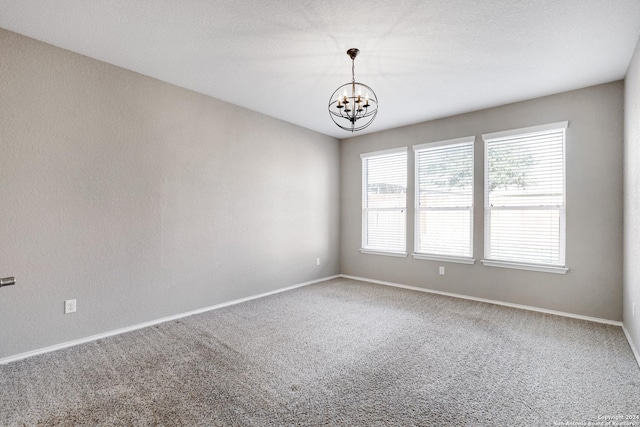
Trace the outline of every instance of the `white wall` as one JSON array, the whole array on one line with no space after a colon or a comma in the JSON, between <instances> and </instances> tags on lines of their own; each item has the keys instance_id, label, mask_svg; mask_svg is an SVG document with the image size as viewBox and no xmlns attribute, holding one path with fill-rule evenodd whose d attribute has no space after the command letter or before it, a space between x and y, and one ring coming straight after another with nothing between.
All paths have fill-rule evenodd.
<instances>
[{"instance_id":1,"label":"white wall","mask_svg":"<svg viewBox=\"0 0 640 427\"><path fill-rule=\"evenodd\" d=\"M339 151L338 140L0 29L0 277L16 276L17 285L0 289L0 358L339 273ZM63 315L63 300L77 298L77 314Z\"/></svg>"},{"instance_id":2,"label":"white wall","mask_svg":"<svg viewBox=\"0 0 640 427\"><path fill-rule=\"evenodd\" d=\"M344 140L341 146L341 273L346 274L483 298L618 321L622 319L622 222L623 82L614 82L607 84L470 113ZM475 135L474 257L478 260L474 265L459 264L362 254L358 250L361 244L361 153L461 137ZM557 122L569 120L567 132L567 208L567 234L566 263L570 270L566 275L487 267L478 262L483 258L483 145L480 134ZM408 219L407 251L413 252L413 208L414 204L413 153L409 148ZM439 265L446 266L446 276L438 275Z\"/></svg>"},{"instance_id":3,"label":"white wall","mask_svg":"<svg viewBox=\"0 0 640 427\"><path fill-rule=\"evenodd\" d=\"M624 155L625 159L624 166L624 285L624 315L623 322L633 341L636 351L640 351L640 40L625 78ZM636 313L633 317L632 303L636 303Z\"/></svg>"}]
</instances>

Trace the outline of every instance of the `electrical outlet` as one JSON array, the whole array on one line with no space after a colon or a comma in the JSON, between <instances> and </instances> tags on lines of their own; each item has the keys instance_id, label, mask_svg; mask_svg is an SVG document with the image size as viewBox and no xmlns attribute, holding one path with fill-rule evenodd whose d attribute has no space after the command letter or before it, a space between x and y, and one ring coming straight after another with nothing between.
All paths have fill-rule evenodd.
<instances>
[{"instance_id":1,"label":"electrical outlet","mask_svg":"<svg viewBox=\"0 0 640 427\"><path fill-rule=\"evenodd\" d=\"M439 274L441 275L445 275L445 268L444 266L440 266L439 269Z\"/></svg>"},{"instance_id":2,"label":"electrical outlet","mask_svg":"<svg viewBox=\"0 0 640 427\"><path fill-rule=\"evenodd\" d=\"M64 305L64 313L67 314L76 312L76 299L72 299L70 300L65 300Z\"/></svg>"},{"instance_id":3,"label":"electrical outlet","mask_svg":"<svg viewBox=\"0 0 640 427\"><path fill-rule=\"evenodd\" d=\"M317 258L316 261L316 265L319 266L320 264L320 258Z\"/></svg>"}]
</instances>

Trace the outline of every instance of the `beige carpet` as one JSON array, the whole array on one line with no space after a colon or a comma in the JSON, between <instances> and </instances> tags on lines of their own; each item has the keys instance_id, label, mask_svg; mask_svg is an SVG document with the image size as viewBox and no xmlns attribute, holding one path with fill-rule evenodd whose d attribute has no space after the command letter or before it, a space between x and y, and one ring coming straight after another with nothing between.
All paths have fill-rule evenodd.
<instances>
[{"instance_id":1,"label":"beige carpet","mask_svg":"<svg viewBox=\"0 0 640 427\"><path fill-rule=\"evenodd\" d=\"M598 422L609 416L640 415L640 373L621 328L343 279L336 279L83 345L0 366L0 425L76 425L355 426L530 426Z\"/></svg>"}]
</instances>

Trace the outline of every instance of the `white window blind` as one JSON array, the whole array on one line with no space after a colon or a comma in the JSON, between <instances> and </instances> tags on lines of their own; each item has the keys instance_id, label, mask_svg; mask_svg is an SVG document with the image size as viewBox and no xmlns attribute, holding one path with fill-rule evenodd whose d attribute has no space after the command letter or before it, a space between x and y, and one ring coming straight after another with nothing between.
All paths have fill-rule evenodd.
<instances>
[{"instance_id":1,"label":"white window blind","mask_svg":"<svg viewBox=\"0 0 640 427\"><path fill-rule=\"evenodd\" d=\"M362 249L375 251L401 254L406 252L406 201L407 179L407 147L399 149L388 150L372 153L362 154L363 191L362 242Z\"/></svg>"},{"instance_id":2,"label":"white window blind","mask_svg":"<svg viewBox=\"0 0 640 427\"><path fill-rule=\"evenodd\" d=\"M442 256L472 258L473 222L473 158L474 136L415 146L416 199L415 230L415 253Z\"/></svg>"},{"instance_id":3,"label":"white window blind","mask_svg":"<svg viewBox=\"0 0 640 427\"><path fill-rule=\"evenodd\" d=\"M513 263L565 267L565 132L568 122L563 122L530 128L484 135L485 144L485 257L489 260L505 261Z\"/></svg>"}]
</instances>

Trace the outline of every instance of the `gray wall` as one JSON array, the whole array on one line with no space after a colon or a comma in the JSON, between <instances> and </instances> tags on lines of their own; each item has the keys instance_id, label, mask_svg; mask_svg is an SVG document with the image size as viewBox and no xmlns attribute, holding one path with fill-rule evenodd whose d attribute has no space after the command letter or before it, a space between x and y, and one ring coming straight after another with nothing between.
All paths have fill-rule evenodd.
<instances>
[{"instance_id":1,"label":"gray wall","mask_svg":"<svg viewBox=\"0 0 640 427\"><path fill-rule=\"evenodd\" d=\"M0 30L0 236L0 276L16 275L18 285L0 289L0 358L55 344L339 273L339 145L338 140L6 31ZM63 316L63 300L77 298L78 313Z\"/></svg>"},{"instance_id":2,"label":"gray wall","mask_svg":"<svg viewBox=\"0 0 640 427\"><path fill-rule=\"evenodd\" d=\"M640 40L625 78L625 136L624 153L625 157L624 170L624 265L624 293L623 297L624 309L624 324L630 334L636 350L640 352ZM635 318L632 313L632 305L635 301L636 307Z\"/></svg>"},{"instance_id":3,"label":"gray wall","mask_svg":"<svg viewBox=\"0 0 640 427\"><path fill-rule=\"evenodd\" d=\"M623 82L614 82L603 85L475 112L344 140L341 145L341 272L345 274L518 304L613 320L622 320L622 269L623 97ZM475 158L474 256L477 260L474 265L468 265L363 254L358 251L361 240L361 153L460 137L476 135ZM483 256L483 146L480 135L484 133L564 121L570 121L567 133L567 235L566 262L570 270L566 275L487 267L479 263ZM407 251L413 252L413 151L409 150L408 222ZM446 275L438 275L438 265L446 266Z\"/></svg>"}]
</instances>

